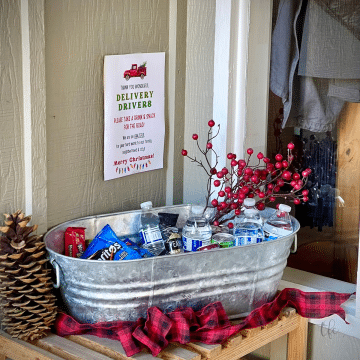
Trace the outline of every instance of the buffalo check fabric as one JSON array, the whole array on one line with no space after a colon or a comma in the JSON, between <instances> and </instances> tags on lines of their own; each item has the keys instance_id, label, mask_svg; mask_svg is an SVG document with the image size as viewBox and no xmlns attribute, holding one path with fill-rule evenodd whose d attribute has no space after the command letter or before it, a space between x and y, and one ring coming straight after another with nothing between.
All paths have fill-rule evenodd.
<instances>
[{"instance_id":1,"label":"buffalo check fabric","mask_svg":"<svg viewBox=\"0 0 360 360\"><path fill-rule=\"evenodd\" d=\"M323 318L337 313L345 321L345 313L340 305L347 300L352 294L329 292L304 292L297 289L288 288L281 291L279 295L272 301L254 310L241 322L235 325L231 324L221 302L211 303L197 312L190 308L180 308L168 314L164 314L161 310L156 307L148 308L147 319L141 318L134 322L124 321L105 322L92 324L82 324L63 312L59 314L55 323L55 332L60 336L84 334L90 334L100 337L104 337L120 341L127 356L131 356L146 348L155 356L171 342L177 342L183 344L190 342L200 342L208 344L217 344L225 342L229 337L242 330L266 325L276 319L284 308L289 306L295 308L298 314L307 318Z\"/></svg>"}]
</instances>

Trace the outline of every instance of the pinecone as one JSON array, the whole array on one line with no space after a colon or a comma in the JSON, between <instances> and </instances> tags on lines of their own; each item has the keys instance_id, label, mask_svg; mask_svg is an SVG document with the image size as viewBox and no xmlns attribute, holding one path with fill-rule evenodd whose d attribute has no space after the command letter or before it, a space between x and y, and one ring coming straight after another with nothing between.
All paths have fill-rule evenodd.
<instances>
[{"instance_id":1,"label":"pinecone","mask_svg":"<svg viewBox=\"0 0 360 360\"><path fill-rule=\"evenodd\" d=\"M37 229L37 225L27 226L32 216L25 216L20 209L12 215L5 214L5 226L0 227L0 232L4 233L0 237L0 311L3 317L2 324L6 332L13 336L26 341L38 339L46 335L56 317L57 309L55 304L56 298L52 293L52 282L49 274L51 270L46 268L47 261L45 246L41 236L30 235Z\"/></svg>"}]
</instances>

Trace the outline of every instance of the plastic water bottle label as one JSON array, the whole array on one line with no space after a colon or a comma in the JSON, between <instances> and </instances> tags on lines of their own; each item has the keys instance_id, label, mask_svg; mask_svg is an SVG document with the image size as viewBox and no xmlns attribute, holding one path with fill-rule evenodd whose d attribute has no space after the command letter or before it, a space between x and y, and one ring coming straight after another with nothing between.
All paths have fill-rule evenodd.
<instances>
[{"instance_id":1,"label":"plastic water bottle label","mask_svg":"<svg viewBox=\"0 0 360 360\"><path fill-rule=\"evenodd\" d=\"M234 235L235 237L235 246L240 246L259 243L263 241L263 237L259 237L259 233L258 230L241 229L237 229L237 230Z\"/></svg>"},{"instance_id":2,"label":"plastic water bottle label","mask_svg":"<svg viewBox=\"0 0 360 360\"><path fill-rule=\"evenodd\" d=\"M279 236L273 234L267 233L269 232L264 231L264 241L267 241L276 240Z\"/></svg>"},{"instance_id":3,"label":"plastic water bottle label","mask_svg":"<svg viewBox=\"0 0 360 360\"><path fill-rule=\"evenodd\" d=\"M183 235L182 238L184 251L190 252L195 251L200 247L203 246L203 241L201 240L189 238Z\"/></svg>"},{"instance_id":4,"label":"plastic water bottle label","mask_svg":"<svg viewBox=\"0 0 360 360\"><path fill-rule=\"evenodd\" d=\"M245 244L243 244L244 238L242 237L236 237L234 242L234 246L241 246Z\"/></svg>"},{"instance_id":5,"label":"plastic water bottle label","mask_svg":"<svg viewBox=\"0 0 360 360\"><path fill-rule=\"evenodd\" d=\"M239 246L251 244L255 244L261 242L262 239L256 237L250 236L240 236L235 239L235 246Z\"/></svg>"},{"instance_id":6,"label":"plastic water bottle label","mask_svg":"<svg viewBox=\"0 0 360 360\"><path fill-rule=\"evenodd\" d=\"M292 228L288 226L289 227L285 227L283 224L283 227L274 225L272 225L265 223L263 228L264 230L265 231L273 236L281 237L282 236L286 236L292 233Z\"/></svg>"},{"instance_id":7,"label":"plastic water bottle label","mask_svg":"<svg viewBox=\"0 0 360 360\"><path fill-rule=\"evenodd\" d=\"M154 228L143 230L145 229L140 230L140 235L143 243L146 245L152 244L159 241L163 241L162 236L160 230L161 229L157 226L158 227L152 227Z\"/></svg>"}]
</instances>

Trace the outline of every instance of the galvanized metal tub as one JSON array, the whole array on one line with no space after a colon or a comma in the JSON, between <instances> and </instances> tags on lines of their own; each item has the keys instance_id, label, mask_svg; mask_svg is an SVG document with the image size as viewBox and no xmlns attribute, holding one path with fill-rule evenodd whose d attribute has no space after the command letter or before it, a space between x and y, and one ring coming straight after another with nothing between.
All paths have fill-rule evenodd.
<instances>
[{"instance_id":1,"label":"galvanized metal tub","mask_svg":"<svg viewBox=\"0 0 360 360\"><path fill-rule=\"evenodd\" d=\"M70 314L79 321L85 323L93 323L101 321L126 320L135 320L140 317L145 317L148 307L157 306L166 313L183 306L191 306L195 311L212 302L221 301L228 315L232 318L246 315L259 306L273 299L275 295L285 267L295 235L300 226L297 220L292 218L294 232L288 236L271 241L252 245L157 257L137 260L111 261L83 260L64 256L64 233L67 227L72 226L86 227L86 238L93 238L106 224L110 225L118 236L133 234L137 232L141 210L135 211L93 216L65 222L48 231L44 238L49 257L57 275L57 284L60 288L61 294ZM190 213L190 206L181 205L153 209L157 212L179 213L178 225L181 229ZM265 218L275 210L266 208L262 213Z\"/></svg>"}]
</instances>

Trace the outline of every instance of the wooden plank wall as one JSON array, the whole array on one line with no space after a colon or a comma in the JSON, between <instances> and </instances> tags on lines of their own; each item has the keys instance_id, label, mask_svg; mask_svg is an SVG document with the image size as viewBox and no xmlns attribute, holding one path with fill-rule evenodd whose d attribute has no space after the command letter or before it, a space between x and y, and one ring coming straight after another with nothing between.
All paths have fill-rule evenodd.
<instances>
[{"instance_id":1,"label":"wooden plank wall","mask_svg":"<svg viewBox=\"0 0 360 360\"><path fill-rule=\"evenodd\" d=\"M336 211L336 228L337 240L343 245L338 247L335 257L344 258L347 264L347 281L356 283L357 261L357 257L359 242L359 220L360 198L360 103L347 103L342 112L338 120L338 160L337 183L337 188L341 197L344 201L344 206L340 206L338 201Z\"/></svg>"}]
</instances>

